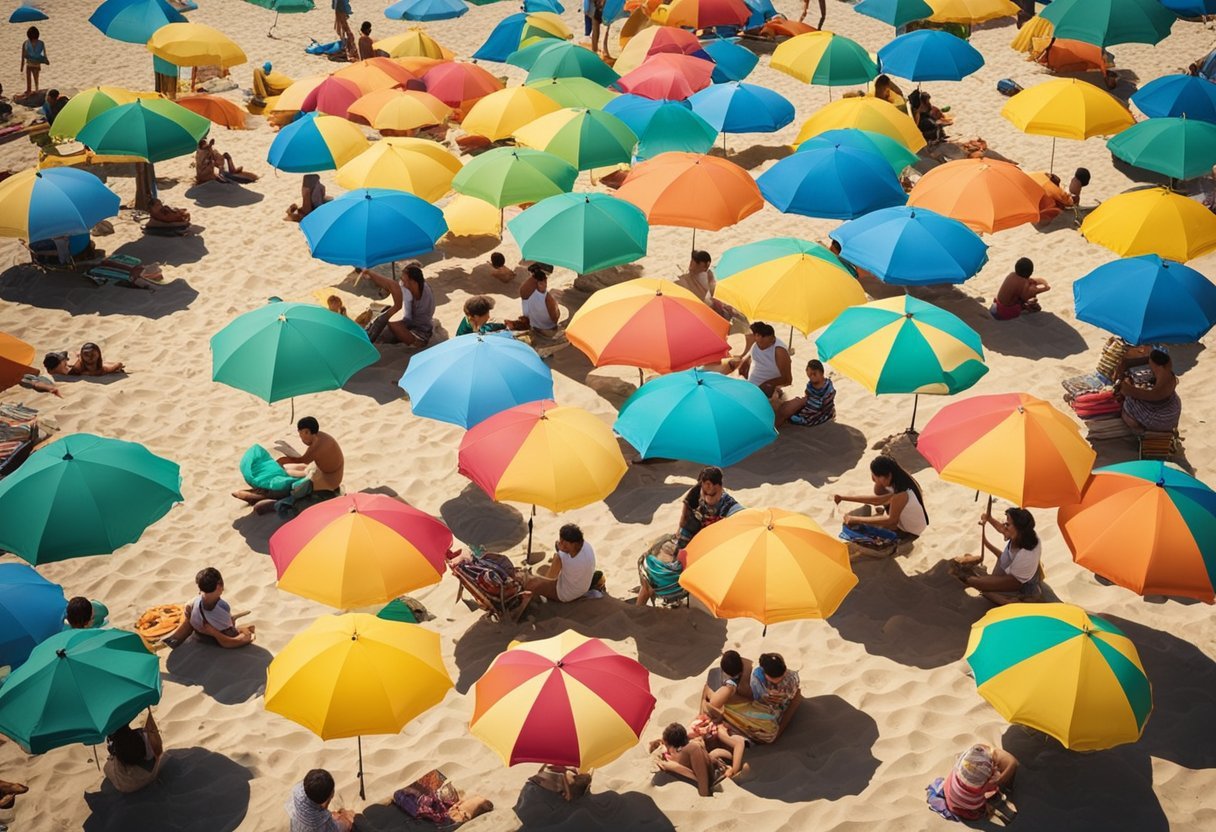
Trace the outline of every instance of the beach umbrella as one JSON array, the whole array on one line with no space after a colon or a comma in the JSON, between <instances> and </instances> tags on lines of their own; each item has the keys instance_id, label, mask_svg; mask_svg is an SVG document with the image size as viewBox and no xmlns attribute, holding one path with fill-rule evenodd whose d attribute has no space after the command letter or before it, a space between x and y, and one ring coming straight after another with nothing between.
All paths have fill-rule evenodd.
<instances>
[{"instance_id":1,"label":"beach umbrella","mask_svg":"<svg viewBox=\"0 0 1216 832\"><path fill-rule=\"evenodd\" d=\"M422 29L417 27L411 27L406 32L373 42L374 50L385 52L390 58L396 59L406 57L421 57L442 60L450 60L450 53Z\"/></svg>"},{"instance_id":2,"label":"beach umbrella","mask_svg":"<svg viewBox=\"0 0 1216 832\"><path fill-rule=\"evenodd\" d=\"M16 471L0 481L0 548L36 565L78 557L110 553L139 539L145 529L165 515L182 497L179 465L152 453L139 444L77 432L34 451Z\"/></svg>"},{"instance_id":3,"label":"beach umbrella","mask_svg":"<svg viewBox=\"0 0 1216 832\"><path fill-rule=\"evenodd\" d=\"M307 76L293 82L272 102L275 112L285 112L302 111L305 101L315 88L329 78L330 74Z\"/></svg>"},{"instance_id":4,"label":"beach umbrella","mask_svg":"<svg viewBox=\"0 0 1216 832\"><path fill-rule=\"evenodd\" d=\"M930 29L921 29L898 36L879 50L877 57L881 71L919 83L927 81L959 81L977 71L984 65L983 55L966 41L946 31Z\"/></svg>"},{"instance_id":5,"label":"beach umbrella","mask_svg":"<svg viewBox=\"0 0 1216 832\"><path fill-rule=\"evenodd\" d=\"M924 0L864 0L853 7L854 11L881 21L897 28L901 28L913 21L928 18L934 13L934 9Z\"/></svg>"},{"instance_id":6,"label":"beach umbrella","mask_svg":"<svg viewBox=\"0 0 1216 832\"><path fill-rule=\"evenodd\" d=\"M364 613L349 613L341 616L323 615L290 640L268 665L264 698L265 708L304 726L323 740L358 737L360 797L364 797L361 736L399 733L410 720L441 702L453 683L443 663L439 636L418 625L383 619Z\"/></svg>"},{"instance_id":7,"label":"beach umbrella","mask_svg":"<svg viewBox=\"0 0 1216 832\"><path fill-rule=\"evenodd\" d=\"M193 153L211 127L208 120L171 101L162 99L140 99L105 111L90 120L77 134L77 140L98 154L139 156L153 163Z\"/></svg>"},{"instance_id":8,"label":"beach umbrella","mask_svg":"<svg viewBox=\"0 0 1216 832\"><path fill-rule=\"evenodd\" d=\"M687 101L654 100L632 95L621 95L606 104L603 110L620 118L637 136L636 159L644 161L664 152L675 151L701 154L710 151L719 132L693 110Z\"/></svg>"},{"instance_id":9,"label":"beach umbrella","mask_svg":"<svg viewBox=\"0 0 1216 832\"><path fill-rule=\"evenodd\" d=\"M1098 267L1072 285L1077 319L1099 326L1133 345L1160 343L1196 343L1216 324L1216 286L1201 273L1182 264L1150 254L1114 261Z\"/></svg>"},{"instance_id":10,"label":"beach umbrella","mask_svg":"<svg viewBox=\"0 0 1216 832\"><path fill-rule=\"evenodd\" d=\"M759 387L743 379L693 368L654 379L638 388L624 403L614 424L614 431L637 449L642 458L675 459L722 467L733 465L777 439L772 407Z\"/></svg>"},{"instance_id":11,"label":"beach umbrella","mask_svg":"<svg viewBox=\"0 0 1216 832\"><path fill-rule=\"evenodd\" d=\"M1043 9L1039 16L1052 24L1054 37L1075 40L1103 47L1127 43L1155 44L1167 37L1176 17L1156 0L1057 0Z\"/></svg>"},{"instance_id":12,"label":"beach umbrella","mask_svg":"<svg viewBox=\"0 0 1216 832\"><path fill-rule=\"evenodd\" d=\"M765 625L800 619L822 619L831 616L858 581L850 566L848 547L804 515L776 508L758 508L742 510L703 529L687 546L687 565L678 578L681 586L707 606L716 618L751 618Z\"/></svg>"},{"instance_id":13,"label":"beach umbrella","mask_svg":"<svg viewBox=\"0 0 1216 832\"><path fill-rule=\"evenodd\" d=\"M652 26L631 38L624 45L614 64L614 70L622 75L640 67L650 56L666 53L708 57L699 39L692 32L672 26Z\"/></svg>"},{"instance_id":14,"label":"beach umbrella","mask_svg":"<svg viewBox=\"0 0 1216 832\"><path fill-rule=\"evenodd\" d=\"M878 75L877 67L864 48L851 39L825 31L816 31L802 34L780 43L772 54L771 67L806 83L830 86L855 85L865 85Z\"/></svg>"},{"instance_id":15,"label":"beach umbrella","mask_svg":"<svg viewBox=\"0 0 1216 832\"><path fill-rule=\"evenodd\" d=\"M508 227L519 244L522 256L530 260L566 267L579 274L583 274L641 259L646 254L649 228L644 212L632 204L603 193L569 193L549 197L528 208L508 222Z\"/></svg>"},{"instance_id":16,"label":"beach umbrella","mask_svg":"<svg viewBox=\"0 0 1216 832\"><path fill-rule=\"evenodd\" d=\"M572 767L585 771L606 765L636 744L657 703L650 690L649 673L639 662L615 652L602 642L568 630L557 636L530 642L512 641L473 686L474 708L469 730L510 765L529 762Z\"/></svg>"},{"instance_id":17,"label":"beach umbrella","mask_svg":"<svg viewBox=\"0 0 1216 832\"><path fill-rule=\"evenodd\" d=\"M453 534L442 522L398 499L381 494L353 493L312 505L276 531L269 539L270 556L274 564L280 589L342 610L389 602L398 596L440 582Z\"/></svg>"},{"instance_id":18,"label":"beach umbrella","mask_svg":"<svg viewBox=\"0 0 1216 832\"><path fill-rule=\"evenodd\" d=\"M1212 0L1159 0L1160 4L1181 18L1195 18L1207 15L1216 14L1216 2Z\"/></svg>"},{"instance_id":19,"label":"beach umbrella","mask_svg":"<svg viewBox=\"0 0 1216 832\"><path fill-rule=\"evenodd\" d=\"M194 94L177 98L175 103L207 119L213 123L231 129L243 129L245 125L246 111L242 109L229 100L215 95L205 94Z\"/></svg>"},{"instance_id":20,"label":"beach umbrella","mask_svg":"<svg viewBox=\"0 0 1216 832\"><path fill-rule=\"evenodd\" d=\"M70 167L43 169L32 168L12 175L0 182L0 237L10 237L33 241L86 233L101 220L118 215L120 198L91 173Z\"/></svg>"},{"instance_id":21,"label":"beach umbrella","mask_svg":"<svg viewBox=\"0 0 1216 832\"><path fill-rule=\"evenodd\" d=\"M617 192L617 196L636 205L645 212L651 225L666 225L691 228L698 229L715 231L734 224L761 209L764 203L758 186L746 170L722 158L691 153L667 152L639 164L632 169Z\"/></svg>"},{"instance_id":22,"label":"beach umbrella","mask_svg":"<svg viewBox=\"0 0 1216 832\"><path fill-rule=\"evenodd\" d=\"M147 42L147 48L153 55L175 66L218 66L226 68L245 63L248 58L238 45L221 32L203 24L188 22L171 22L156 29Z\"/></svg>"},{"instance_id":23,"label":"beach umbrella","mask_svg":"<svg viewBox=\"0 0 1216 832\"><path fill-rule=\"evenodd\" d=\"M360 119L376 130L383 131L405 132L427 126L444 124L454 110L427 92L415 90L387 89L365 94L351 104L346 113L348 119Z\"/></svg>"},{"instance_id":24,"label":"beach umbrella","mask_svg":"<svg viewBox=\"0 0 1216 832\"><path fill-rule=\"evenodd\" d=\"M375 142L366 150L340 167L337 172L336 183L345 188L389 189L406 192L432 203L450 193L453 178L462 168L461 162L445 146L430 140L408 137L386 137ZM447 229L439 231L440 237ZM428 232L435 226L427 226Z\"/></svg>"},{"instance_id":25,"label":"beach umbrella","mask_svg":"<svg viewBox=\"0 0 1216 832\"><path fill-rule=\"evenodd\" d=\"M363 94L412 84L411 88L421 88L422 82L419 75L389 57L376 56L355 62L334 72L332 77L354 82Z\"/></svg>"},{"instance_id":26,"label":"beach umbrella","mask_svg":"<svg viewBox=\"0 0 1216 832\"><path fill-rule=\"evenodd\" d=\"M637 137L622 120L604 111L580 108L563 108L539 118L515 130L513 134L517 144L550 153L570 163L580 171L630 162Z\"/></svg>"},{"instance_id":27,"label":"beach umbrella","mask_svg":"<svg viewBox=\"0 0 1216 832\"><path fill-rule=\"evenodd\" d=\"M615 85L621 91L653 99L681 100L689 98L692 94L710 85L713 66L711 62L680 53L660 53L649 57L638 67L622 75Z\"/></svg>"},{"instance_id":28,"label":"beach umbrella","mask_svg":"<svg viewBox=\"0 0 1216 832\"><path fill-rule=\"evenodd\" d=\"M274 138L268 152L268 163L282 172L305 173L336 169L365 151L370 145L359 127L343 118L308 113L282 128Z\"/></svg>"},{"instance_id":29,"label":"beach umbrella","mask_svg":"<svg viewBox=\"0 0 1216 832\"><path fill-rule=\"evenodd\" d=\"M301 104L300 110L345 118L350 106L364 94L365 90L353 80L341 78L334 75L325 79L310 91Z\"/></svg>"},{"instance_id":30,"label":"beach umbrella","mask_svg":"<svg viewBox=\"0 0 1216 832\"><path fill-rule=\"evenodd\" d=\"M565 12L565 7L557 0L524 0L523 9L524 13L541 12L549 12L559 15Z\"/></svg>"},{"instance_id":31,"label":"beach umbrella","mask_svg":"<svg viewBox=\"0 0 1216 832\"><path fill-rule=\"evenodd\" d=\"M936 23L953 23L969 26L1001 18L1016 16L1019 12L1018 6L1010 0L925 0L933 10L930 20Z\"/></svg>"},{"instance_id":32,"label":"beach umbrella","mask_svg":"<svg viewBox=\"0 0 1216 832\"><path fill-rule=\"evenodd\" d=\"M962 223L924 208L901 206L876 211L846 223L828 234L842 245L840 257L858 267L871 272L885 282L897 285L931 285L943 283L961 283L977 273L987 261L987 246L977 234Z\"/></svg>"},{"instance_id":33,"label":"beach umbrella","mask_svg":"<svg viewBox=\"0 0 1216 832\"><path fill-rule=\"evenodd\" d=\"M463 16L468 10L468 4L462 0L399 0L384 9L385 18L425 22L454 19Z\"/></svg>"},{"instance_id":34,"label":"beach umbrella","mask_svg":"<svg viewBox=\"0 0 1216 832\"><path fill-rule=\"evenodd\" d=\"M1202 77L1178 74L1159 77L1142 86L1131 96L1131 100L1143 114L1151 118L1182 117L1216 123L1216 85ZM63 116L62 112L56 121Z\"/></svg>"},{"instance_id":35,"label":"beach umbrella","mask_svg":"<svg viewBox=\"0 0 1216 832\"><path fill-rule=\"evenodd\" d=\"M412 411L416 415L458 425L467 429L502 411L523 403L553 399L553 380L551 370L530 346L505 333L471 334L446 340L413 357L398 384L408 393Z\"/></svg>"},{"instance_id":36,"label":"beach umbrella","mask_svg":"<svg viewBox=\"0 0 1216 832\"><path fill-rule=\"evenodd\" d=\"M796 152L808 152L815 149L840 146L861 150L876 152L883 156L897 175L907 167L916 163L919 157L898 141L884 134L856 128L846 128L825 131L803 141L797 145Z\"/></svg>"},{"instance_id":37,"label":"beach umbrella","mask_svg":"<svg viewBox=\"0 0 1216 832\"><path fill-rule=\"evenodd\" d=\"M333 264L367 268L429 253L447 230L441 210L422 198L399 190L383 188L358 188L318 207L301 221L299 226L314 257Z\"/></svg>"},{"instance_id":38,"label":"beach umbrella","mask_svg":"<svg viewBox=\"0 0 1216 832\"><path fill-rule=\"evenodd\" d=\"M908 198L896 175L884 157L875 152L841 145L832 145L795 153L779 161L758 177L757 184L764 198L781 212L821 218L852 219L882 208L904 205Z\"/></svg>"},{"instance_id":39,"label":"beach umbrella","mask_svg":"<svg viewBox=\"0 0 1216 832\"><path fill-rule=\"evenodd\" d=\"M1057 522L1076 563L1140 595L1161 595L1195 598L1210 604L1216 596L1216 492L1190 475L1162 461L1143 460L1096 468L1078 502L1061 507Z\"/></svg>"},{"instance_id":40,"label":"beach umbrella","mask_svg":"<svg viewBox=\"0 0 1216 832\"><path fill-rule=\"evenodd\" d=\"M926 142L915 122L904 112L888 102L868 96L839 99L819 109L803 124L794 143L797 147L807 140L823 133L842 129L855 128L884 135L898 142L914 153L925 147Z\"/></svg>"},{"instance_id":41,"label":"beach umbrella","mask_svg":"<svg viewBox=\"0 0 1216 832\"><path fill-rule=\"evenodd\" d=\"M1055 138L1082 140L1099 135L1113 135L1133 125L1136 121L1124 104L1109 93L1088 82L1073 78L1059 78L1039 83L1016 94L1002 107L1000 114L1024 133L1051 136L1053 140L1050 166L1054 166Z\"/></svg>"},{"instance_id":42,"label":"beach umbrella","mask_svg":"<svg viewBox=\"0 0 1216 832\"><path fill-rule=\"evenodd\" d=\"M751 11L742 0L672 0L668 6L665 22L666 26L676 26L697 29L706 29L719 26L743 26L751 16Z\"/></svg>"},{"instance_id":43,"label":"beach umbrella","mask_svg":"<svg viewBox=\"0 0 1216 832\"><path fill-rule=\"evenodd\" d=\"M127 43L146 44L156 31L165 24L186 22L185 16L165 0L105 0L90 15L89 22L107 37ZM45 15L34 19L46 19Z\"/></svg>"},{"instance_id":44,"label":"beach umbrella","mask_svg":"<svg viewBox=\"0 0 1216 832\"><path fill-rule=\"evenodd\" d=\"M762 133L775 132L793 121L795 116L795 106L782 96L764 87L736 82L728 82L712 85L691 96L688 101L694 111L721 133Z\"/></svg>"},{"instance_id":45,"label":"beach umbrella","mask_svg":"<svg viewBox=\"0 0 1216 832\"><path fill-rule=\"evenodd\" d=\"M548 39L567 40L572 38L573 34L557 14L549 12L535 12L531 13L517 13L509 15L498 22L485 41L471 56L473 60L486 60L496 62L506 62L511 54L540 40Z\"/></svg>"},{"instance_id":46,"label":"beach umbrella","mask_svg":"<svg viewBox=\"0 0 1216 832\"><path fill-rule=\"evenodd\" d=\"M128 723L143 710L161 701L161 684L159 660L135 633L114 629L67 630L51 636L34 647L25 663L11 673L0 688L0 732L20 745L27 753L37 754L75 743L94 745L104 742L107 736Z\"/></svg>"},{"instance_id":47,"label":"beach umbrella","mask_svg":"<svg viewBox=\"0 0 1216 832\"><path fill-rule=\"evenodd\" d=\"M454 236L501 236L502 214L498 208L478 198L456 193L443 207L444 218L448 225L449 233Z\"/></svg>"},{"instance_id":48,"label":"beach umbrella","mask_svg":"<svg viewBox=\"0 0 1216 832\"><path fill-rule=\"evenodd\" d=\"M49 637L63 630L67 602L62 587L45 579L33 568L23 563L0 563L0 667L17 668L26 660L35 646Z\"/></svg>"},{"instance_id":49,"label":"beach umbrella","mask_svg":"<svg viewBox=\"0 0 1216 832\"><path fill-rule=\"evenodd\" d=\"M530 87L524 86L514 86L493 92L477 101L469 110L460 124L467 133L484 136L493 141L500 141L509 137L516 130L562 108L553 99Z\"/></svg>"},{"instance_id":50,"label":"beach umbrella","mask_svg":"<svg viewBox=\"0 0 1216 832\"><path fill-rule=\"evenodd\" d=\"M152 92L138 92L119 87L107 86L97 86L79 92L71 97L57 116L49 131L52 138L72 139L88 122L101 113L120 105L130 103L138 99L159 99L159 94Z\"/></svg>"},{"instance_id":51,"label":"beach umbrella","mask_svg":"<svg viewBox=\"0 0 1216 832\"><path fill-rule=\"evenodd\" d=\"M1152 708L1152 691L1134 644L1112 624L1075 606L1061 603L1011 604L991 610L972 627L964 657L972 669L978 691L1007 721L1028 726L1054 737L1067 748L1077 751L1100 750L1139 740Z\"/></svg>"},{"instance_id":52,"label":"beach umbrella","mask_svg":"<svg viewBox=\"0 0 1216 832\"><path fill-rule=\"evenodd\" d=\"M212 380L253 394L270 403L303 394L341 388L352 375L378 360L379 352L370 342L362 328L349 319L320 306L307 303L272 302L237 317L211 338Z\"/></svg>"},{"instance_id":53,"label":"beach umbrella","mask_svg":"<svg viewBox=\"0 0 1216 832\"><path fill-rule=\"evenodd\" d=\"M499 147L471 159L452 180L452 187L459 193L479 198L501 210L504 206L537 201L571 190L579 172L575 167L563 159L550 153L526 148Z\"/></svg>"},{"instance_id":54,"label":"beach umbrella","mask_svg":"<svg viewBox=\"0 0 1216 832\"><path fill-rule=\"evenodd\" d=\"M1130 191L1108 199L1087 215L1081 226L1081 234L1089 241L1105 247L1124 257L1153 254L1179 262L1186 262L1216 249L1216 217L1199 202L1161 187Z\"/></svg>"},{"instance_id":55,"label":"beach umbrella","mask_svg":"<svg viewBox=\"0 0 1216 832\"><path fill-rule=\"evenodd\" d=\"M605 63L598 55L585 47L566 41L543 39L513 53L508 58L506 62L528 70L528 80L567 77L583 78L605 87L619 80L619 74Z\"/></svg>"},{"instance_id":56,"label":"beach umbrella","mask_svg":"<svg viewBox=\"0 0 1216 832\"><path fill-rule=\"evenodd\" d=\"M562 107L582 107L596 109L602 109L620 94L585 78L563 77L535 78L527 81L526 86L540 92Z\"/></svg>"},{"instance_id":57,"label":"beach umbrella","mask_svg":"<svg viewBox=\"0 0 1216 832\"><path fill-rule=\"evenodd\" d=\"M1038 222L1046 196L1043 187L1013 163L992 159L979 158L954 160L933 168L920 178L907 196L907 204L912 207L928 209L961 222L974 231L991 233L1024 224Z\"/></svg>"},{"instance_id":58,"label":"beach umbrella","mask_svg":"<svg viewBox=\"0 0 1216 832\"><path fill-rule=\"evenodd\" d=\"M450 62L437 65L426 71L423 77L426 85L426 91L455 109L464 112L479 99L504 87L502 82L478 65L465 62Z\"/></svg>"},{"instance_id":59,"label":"beach umbrella","mask_svg":"<svg viewBox=\"0 0 1216 832\"><path fill-rule=\"evenodd\" d=\"M35 347L7 333L0 331L0 390L6 389L19 383L23 376L34 371L33 364L36 354Z\"/></svg>"},{"instance_id":60,"label":"beach umbrella","mask_svg":"<svg viewBox=\"0 0 1216 832\"><path fill-rule=\"evenodd\" d=\"M9 23L20 23L35 22L49 19L48 15L38 8L26 5L20 5L13 11L8 19Z\"/></svg>"},{"instance_id":61,"label":"beach umbrella","mask_svg":"<svg viewBox=\"0 0 1216 832\"><path fill-rule=\"evenodd\" d=\"M946 406L931 418L919 438L917 448L944 480L956 483L1008 500L1021 507L1056 507L1077 501L1087 481L1097 454L1081 434L1076 422L1051 404L1025 393L1005 393L972 397Z\"/></svg>"},{"instance_id":62,"label":"beach umbrella","mask_svg":"<svg viewBox=\"0 0 1216 832\"><path fill-rule=\"evenodd\" d=\"M1196 119L1178 118L1151 118L1133 125L1108 141L1107 145L1113 155L1139 168L1160 173L1173 179L1182 180L1209 175L1216 164L1216 124Z\"/></svg>"},{"instance_id":63,"label":"beach umbrella","mask_svg":"<svg viewBox=\"0 0 1216 832\"><path fill-rule=\"evenodd\" d=\"M723 38L716 38L703 45L703 50L714 63L711 79L714 83L722 83L744 80L758 64L759 58L756 54L733 39Z\"/></svg>"},{"instance_id":64,"label":"beach umbrella","mask_svg":"<svg viewBox=\"0 0 1216 832\"><path fill-rule=\"evenodd\" d=\"M652 370L658 373L670 373L721 360L730 353L725 339L730 324L692 293L675 283L654 278L637 278L596 291L574 315L567 328L567 336L572 344L589 357L594 365L629 365Z\"/></svg>"},{"instance_id":65,"label":"beach umbrella","mask_svg":"<svg viewBox=\"0 0 1216 832\"><path fill-rule=\"evenodd\" d=\"M309 12L315 8L313 0L245 0L252 4L275 12L275 17L267 34L269 38L277 24L278 14L295 14Z\"/></svg>"},{"instance_id":66,"label":"beach umbrella","mask_svg":"<svg viewBox=\"0 0 1216 832\"><path fill-rule=\"evenodd\" d=\"M763 240L733 247L725 251L716 265L717 287L715 297L737 309L749 320L777 321L789 324L806 334L829 323L848 307L866 303L866 296L859 283L834 254L821 245L790 237Z\"/></svg>"}]
</instances>

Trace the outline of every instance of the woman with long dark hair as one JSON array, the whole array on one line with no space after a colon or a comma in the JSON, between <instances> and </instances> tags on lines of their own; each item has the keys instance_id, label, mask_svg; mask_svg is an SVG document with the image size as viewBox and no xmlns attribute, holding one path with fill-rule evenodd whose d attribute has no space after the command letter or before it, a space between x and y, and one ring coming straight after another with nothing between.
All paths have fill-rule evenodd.
<instances>
[{"instance_id":1,"label":"woman with long dark hair","mask_svg":"<svg viewBox=\"0 0 1216 832\"><path fill-rule=\"evenodd\" d=\"M870 468L874 489L873 495L848 496L839 494L833 495L834 503L839 504L843 501L878 507L879 511L873 514L851 513L844 516L844 524L849 527L863 527L868 526L896 532L899 537L907 540L914 539L923 533L929 522L922 491L917 481L891 457L880 455L871 460Z\"/></svg>"},{"instance_id":2,"label":"woman with long dark hair","mask_svg":"<svg viewBox=\"0 0 1216 832\"><path fill-rule=\"evenodd\" d=\"M1035 599L1041 596L1041 542L1035 530L1035 519L1029 511L1021 508L1008 508L1002 522L986 511L979 522L986 528L990 525L1000 531L1005 541L1003 549L983 538L983 548L997 556L997 562L991 575L982 571L983 554L962 556L951 563L951 571L967 586L979 590L986 599L998 605Z\"/></svg>"}]
</instances>

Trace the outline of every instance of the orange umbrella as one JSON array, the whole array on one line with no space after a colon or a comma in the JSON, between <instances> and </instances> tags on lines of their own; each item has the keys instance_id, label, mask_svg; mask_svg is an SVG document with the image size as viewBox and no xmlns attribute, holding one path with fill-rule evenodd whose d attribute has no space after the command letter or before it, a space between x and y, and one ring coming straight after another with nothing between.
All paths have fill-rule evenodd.
<instances>
[{"instance_id":1,"label":"orange umbrella","mask_svg":"<svg viewBox=\"0 0 1216 832\"><path fill-rule=\"evenodd\" d=\"M0 391L18 383L23 376L34 371L31 365L34 360L36 352L34 347L19 339L4 332L0 332Z\"/></svg>"},{"instance_id":2,"label":"orange umbrella","mask_svg":"<svg viewBox=\"0 0 1216 832\"><path fill-rule=\"evenodd\" d=\"M197 94L176 98L177 103L214 123L230 129L244 129L246 125L245 120L246 112L229 100L211 94Z\"/></svg>"},{"instance_id":3,"label":"orange umbrella","mask_svg":"<svg viewBox=\"0 0 1216 832\"><path fill-rule=\"evenodd\" d=\"M908 205L926 208L962 222L976 232L992 232L1039 221L1046 197L1044 189L1016 165L1000 160L979 158L955 160L935 167L920 178L908 196Z\"/></svg>"},{"instance_id":4,"label":"orange umbrella","mask_svg":"<svg viewBox=\"0 0 1216 832\"><path fill-rule=\"evenodd\" d=\"M451 108L429 93L416 90L403 90L394 88L365 94L351 104L347 112L348 119L365 123L377 130L404 131L444 123L452 112Z\"/></svg>"},{"instance_id":5,"label":"orange umbrella","mask_svg":"<svg viewBox=\"0 0 1216 832\"><path fill-rule=\"evenodd\" d=\"M295 111L303 109L304 100L323 82L331 76L325 75L317 75L294 81L275 101L275 111Z\"/></svg>"},{"instance_id":6,"label":"orange umbrella","mask_svg":"<svg viewBox=\"0 0 1216 832\"><path fill-rule=\"evenodd\" d=\"M333 73L333 77L349 80L357 84L364 94L400 86L413 82L417 88L422 88L421 80L417 74L408 69L399 62L386 57L374 57L356 62Z\"/></svg>"},{"instance_id":7,"label":"orange umbrella","mask_svg":"<svg viewBox=\"0 0 1216 832\"><path fill-rule=\"evenodd\" d=\"M714 66L712 62L680 53L661 53L647 57L641 65L622 76L615 85L622 91L654 100L685 100L696 92L709 86Z\"/></svg>"},{"instance_id":8,"label":"orange umbrella","mask_svg":"<svg viewBox=\"0 0 1216 832\"><path fill-rule=\"evenodd\" d=\"M730 353L725 338L730 324L689 291L670 281L651 278L638 278L595 292L573 317L567 328L567 338L596 365L630 365L665 374L721 360Z\"/></svg>"},{"instance_id":9,"label":"orange umbrella","mask_svg":"<svg viewBox=\"0 0 1216 832\"><path fill-rule=\"evenodd\" d=\"M421 77L432 68L440 64L450 62L452 58L438 58L422 56L415 56L411 55L396 57L390 59L417 76Z\"/></svg>"},{"instance_id":10,"label":"orange umbrella","mask_svg":"<svg viewBox=\"0 0 1216 832\"><path fill-rule=\"evenodd\" d=\"M666 225L715 231L738 222L762 208L764 201L756 182L746 170L722 158L686 152L665 152L634 167L615 195L644 210L651 225Z\"/></svg>"},{"instance_id":11,"label":"orange umbrella","mask_svg":"<svg viewBox=\"0 0 1216 832\"><path fill-rule=\"evenodd\" d=\"M427 71L424 76L427 91L462 114L474 103L481 98L504 87L503 83L480 66L465 62L448 62L436 66Z\"/></svg>"}]
</instances>

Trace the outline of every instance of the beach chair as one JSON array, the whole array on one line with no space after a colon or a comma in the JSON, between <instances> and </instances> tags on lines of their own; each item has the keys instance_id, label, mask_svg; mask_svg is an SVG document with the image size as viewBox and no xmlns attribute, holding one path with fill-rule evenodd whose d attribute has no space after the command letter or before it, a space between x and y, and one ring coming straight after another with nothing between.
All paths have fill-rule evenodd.
<instances>
[{"instance_id":1,"label":"beach chair","mask_svg":"<svg viewBox=\"0 0 1216 832\"><path fill-rule=\"evenodd\" d=\"M493 553L474 554L468 558L459 551L448 553L448 563L450 571L460 584L457 596L459 602L466 591L473 603L493 621L500 623L517 622L531 602L532 595L524 592L524 585L514 565L504 555Z\"/></svg>"}]
</instances>

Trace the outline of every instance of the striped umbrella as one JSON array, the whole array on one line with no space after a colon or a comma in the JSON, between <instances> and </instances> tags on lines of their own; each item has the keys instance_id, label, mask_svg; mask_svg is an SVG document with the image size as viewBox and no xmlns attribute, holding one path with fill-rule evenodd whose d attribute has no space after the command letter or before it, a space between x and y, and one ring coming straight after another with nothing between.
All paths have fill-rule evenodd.
<instances>
[{"instance_id":1,"label":"striped umbrella","mask_svg":"<svg viewBox=\"0 0 1216 832\"><path fill-rule=\"evenodd\" d=\"M268 152L268 162L274 167L284 172L305 173L336 169L357 156L370 146L359 127L343 118L308 113L280 130L273 140Z\"/></svg>"},{"instance_id":2,"label":"striped umbrella","mask_svg":"<svg viewBox=\"0 0 1216 832\"><path fill-rule=\"evenodd\" d=\"M830 86L846 86L866 84L878 75L877 66L863 47L851 39L825 31L815 31L799 35L780 44L772 54L771 63L773 68L806 83Z\"/></svg>"},{"instance_id":3,"label":"striped umbrella","mask_svg":"<svg viewBox=\"0 0 1216 832\"><path fill-rule=\"evenodd\" d=\"M538 118L513 132L517 144L551 153L575 166L580 171L630 162L638 138L622 120L601 110L581 108L564 108Z\"/></svg>"}]
</instances>

